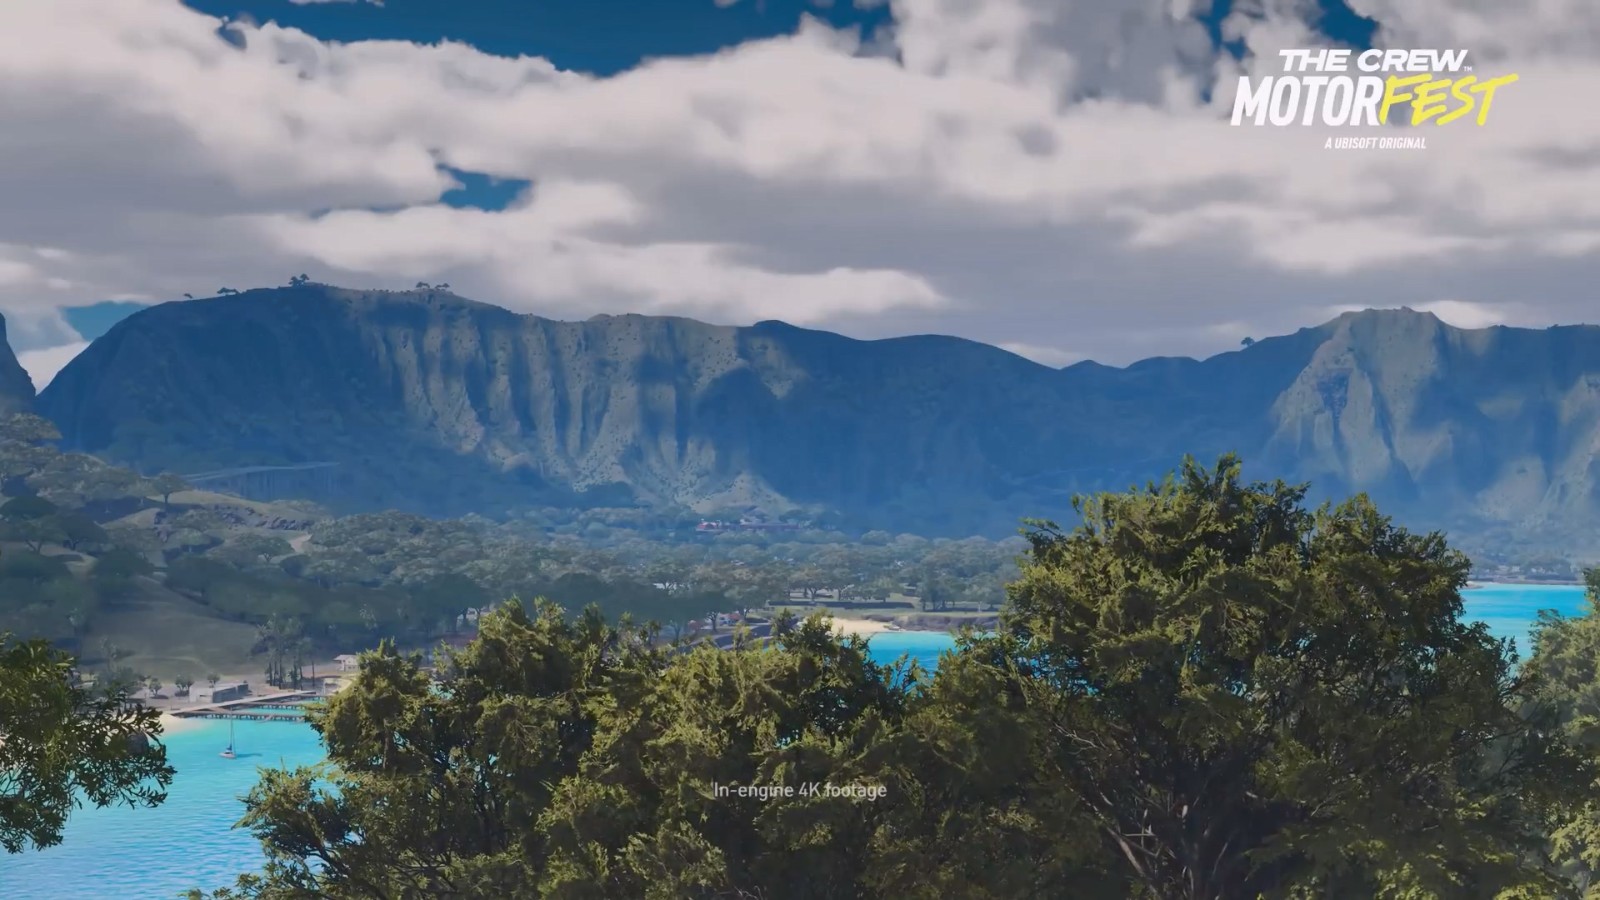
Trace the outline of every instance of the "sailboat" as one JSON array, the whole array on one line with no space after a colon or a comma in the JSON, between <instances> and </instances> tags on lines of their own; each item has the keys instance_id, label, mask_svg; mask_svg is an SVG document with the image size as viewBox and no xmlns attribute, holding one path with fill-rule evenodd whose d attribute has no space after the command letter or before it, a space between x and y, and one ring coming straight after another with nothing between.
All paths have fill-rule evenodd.
<instances>
[{"instance_id":1,"label":"sailboat","mask_svg":"<svg viewBox=\"0 0 1600 900\"><path fill-rule=\"evenodd\" d=\"M224 751L220 752L220 756L227 759L233 759L237 757L234 748L234 723L230 720L229 724L230 732L230 736L228 744Z\"/></svg>"}]
</instances>

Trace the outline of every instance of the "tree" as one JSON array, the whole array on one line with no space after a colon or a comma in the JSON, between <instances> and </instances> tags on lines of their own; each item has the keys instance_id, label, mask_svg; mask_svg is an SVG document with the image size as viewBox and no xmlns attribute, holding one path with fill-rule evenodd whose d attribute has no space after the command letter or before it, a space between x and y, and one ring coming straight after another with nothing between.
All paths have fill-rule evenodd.
<instances>
[{"instance_id":1,"label":"tree","mask_svg":"<svg viewBox=\"0 0 1600 900\"><path fill-rule=\"evenodd\" d=\"M207 684L214 689L220 680L220 675L215 673L211 673L206 676Z\"/></svg>"},{"instance_id":2,"label":"tree","mask_svg":"<svg viewBox=\"0 0 1600 900\"><path fill-rule=\"evenodd\" d=\"M1083 524L1072 532L1035 522L1028 559L995 636L971 639L969 651L1015 673L1005 684L1046 737L1034 748L1043 776L1078 798L1122 876L1138 890L1166 898L1283 896L1291 887L1321 896L1493 896L1503 889L1554 890L1550 870L1540 864L1541 827L1572 798L1590 794L1595 772L1549 726L1526 681L1515 678L1507 648L1479 624L1463 623L1460 593L1471 565L1439 535L1407 533L1361 497L1310 513L1302 507L1306 487L1241 483L1239 461L1226 456L1210 472L1186 459L1180 475L1146 489L1080 500Z\"/></svg>"},{"instance_id":3,"label":"tree","mask_svg":"<svg viewBox=\"0 0 1600 900\"><path fill-rule=\"evenodd\" d=\"M265 564L276 558L288 556L294 552L289 542L280 536L247 533L229 538L225 543L207 550L206 555L243 569Z\"/></svg>"},{"instance_id":4,"label":"tree","mask_svg":"<svg viewBox=\"0 0 1600 900\"><path fill-rule=\"evenodd\" d=\"M152 737L160 734L159 716L155 710L127 703L124 694L91 692L74 683L72 658L42 641L21 641L0 634L0 847L14 854L29 846L41 848L58 844L70 812L83 798L99 808L115 804L152 807L162 802L173 775L164 747Z\"/></svg>"},{"instance_id":5,"label":"tree","mask_svg":"<svg viewBox=\"0 0 1600 900\"><path fill-rule=\"evenodd\" d=\"M177 696L188 696L194 683L194 679L186 675L179 675L174 681L175 692Z\"/></svg>"},{"instance_id":6,"label":"tree","mask_svg":"<svg viewBox=\"0 0 1600 900\"><path fill-rule=\"evenodd\" d=\"M235 295L240 292L230 287L222 287L217 290L217 296L231 295Z\"/></svg>"},{"instance_id":7,"label":"tree","mask_svg":"<svg viewBox=\"0 0 1600 900\"><path fill-rule=\"evenodd\" d=\"M91 571L92 576L106 578L132 578L149 575L155 570L153 565L144 554L123 547L114 547L97 557Z\"/></svg>"},{"instance_id":8,"label":"tree","mask_svg":"<svg viewBox=\"0 0 1600 900\"><path fill-rule=\"evenodd\" d=\"M1247 348L1251 346L1256 343L1255 339L1247 336L1241 340L1241 347Z\"/></svg>"},{"instance_id":9,"label":"tree","mask_svg":"<svg viewBox=\"0 0 1600 900\"><path fill-rule=\"evenodd\" d=\"M1536 686L1540 699L1554 705L1560 729L1590 754L1600 753L1600 694L1600 671L1595 664L1600 658L1600 569L1585 570L1588 614L1567 619L1542 612L1533 632L1533 653L1523 670ZM1600 801L1592 797L1558 820L1551 832L1551 853L1586 898L1600 885Z\"/></svg>"},{"instance_id":10,"label":"tree","mask_svg":"<svg viewBox=\"0 0 1600 900\"><path fill-rule=\"evenodd\" d=\"M410 592L420 611L430 625L446 624L450 633L458 632L458 622L465 620L468 610L488 606L490 602L490 595L474 581L460 574L450 573L430 577L412 587Z\"/></svg>"},{"instance_id":11,"label":"tree","mask_svg":"<svg viewBox=\"0 0 1600 900\"><path fill-rule=\"evenodd\" d=\"M302 287L308 284L310 280L306 273L290 277L288 284L291 287Z\"/></svg>"},{"instance_id":12,"label":"tree","mask_svg":"<svg viewBox=\"0 0 1600 900\"><path fill-rule=\"evenodd\" d=\"M160 679L154 676L147 676L144 680L144 686L147 691L149 697L154 698L159 697L161 690L164 686Z\"/></svg>"},{"instance_id":13,"label":"tree","mask_svg":"<svg viewBox=\"0 0 1600 900\"><path fill-rule=\"evenodd\" d=\"M69 549L74 550L87 547L100 547L110 543L110 537L104 529L85 514L76 510L68 510L55 517L56 525L60 532L61 543Z\"/></svg>"},{"instance_id":14,"label":"tree","mask_svg":"<svg viewBox=\"0 0 1600 900\"><path fill-rule=\"evenodd\" d=\"M388 642L366 657L355 681L308 717L326 745L331 768L268 772L247 799L243 824L262 840L269 862L257 887L243 886L247 896L278 896L271 891L298 884L302 893L333 897L469 896L524 897L540 873L547 842L532 826L559 781L574 772L595 731L596 701L613 682L644 683L656 656L591 613L572 619L548 604L538 604L533 618L513 603L485 617L476 640L464 652L447 652L439 670L449 690L437 690L417 657L401 657Z\"/></svg>"},{"instance_id":15,"label":"tree","mask_svg":"<svg viewBox=\"0 0 1600 900\"><path fill-rule=\"evenodd\" d=\"M192 294L187 292L182 294L184 298L189 300L193 300L194 298Z\"/></svg>"},{"instance_id":16,"label":"tree","mask_svg":"<svg viewBox=\"0 0 1600 900\"><path fill-rule=\"evenodd\" d=\"M40 553L44 544L63 540L66 536L59 519L57 506L49 501L37 496L19 496L0 504L0 524L7 539L22 542L36 553Z\"/></svg>"},{"instance_id":17,"label":"tree","mask_svg":"<svg viewBox=\"0 0 1600 900\"><path fill-rule=\"evenodd\" d=\"M641 684L629 716L605 718L578 773L564 780L539 822L553 851L540 885L543 896L831 898L857 896L877 863L881 837L893 831L894 803L865 802L846 794L805 793L808 784L848 787L882 798L886 772L905 749L899 727L914 699L907 680L894 667L875 665L860 638L838 639L822 617L812 617L769 652L722 652L703 647L678 659L658 677ZM787 786L790 796L741 797L719 791L719 786Z\"/></svg>"},{"instance_id":18,"label":"tree","mask_svg":"<svg viewBox=\"0 0 1600 900\"><path fill-rule=\"evenodd\" d=\"M772 621L772 632L775 637L780 637L793 631L798 623L798 618L792 609L782 609Z\"/></svg>"},{"instance_id":19,"label":"tree","mask_svg":"<svg viewBox=\"0 0 1600 900\"><path fill-rule=\"evenodd\" d=\"M89 572L88 582L102 600L111 601L126 599L136 592L138 577L150 575L155 569L143 554L123 548L112 548L97 558Z\"/></svg>"},{"instance_id":20,"label":"tree","mask_svg":"<svg viewBox=\"0 0 1600 900\"><path fill-rule=\"evenodd\" d=\"M171 472L162 472L150 480L150 489L161 497L163 508L170 511L170 498L172 494L189 489L188 483L180 476Z\"/></svg>"},{"instance_id":21,"label":"tree","mask_svg":"<svg viewBox=\"0 0 1600 900\"><path fill-rule=\"evenodd\" d=\"M297 687L300 677L299 660L304 634L302 623L298 619L272 614L266 623L258 627L259 646L263 647L267 655L266 681L269 685L280 687L291 685Z\"/></svg>"}]
</instances>

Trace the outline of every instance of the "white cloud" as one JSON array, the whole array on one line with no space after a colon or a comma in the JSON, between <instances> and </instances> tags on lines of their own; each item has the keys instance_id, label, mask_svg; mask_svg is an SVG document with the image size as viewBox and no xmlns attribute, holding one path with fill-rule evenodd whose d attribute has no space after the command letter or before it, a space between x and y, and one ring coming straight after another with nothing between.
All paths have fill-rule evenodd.
<instances>
[{"instance_id":1,"label":"white cloud","mask_svg":"<svg viewBox=\"0 0 1600 900\"><path fill-rule=\"evenodd\" d=\"M490 57L464 45L420 46L387 40L330 45L278 25L235 25L243 50L216 37L218 22L169 0L20 0L0 5L0 195L0 308L51 322L51 308L127 294L168 297L281 282L297 271L334 283L393 287L446 279L461 293L521 310L571 317L628 310L685 314L732 322L776 317L864 336L941 330L1047 355L1066 345L1114 363L1153 353L1209 353L1306 324L1353 297L1373 306L1453 304L1458 318L1484 321L1517 303L1515 321L1537 324L1583 317L1600 267L1600 120L1567 112L1572 100L1600 90L1600 9L1574 0L1356 0L1388 44L1470 48L1475 62L1522 75L1497 101L1490 126L1430 129L1427 152L1324 152L1322 130L1233 128L1223 121L1238 73L1275 71L1277 48L1314 44L1306 0L1241 1L1224 29L1253 53L1242 64L1215 53L1187 0L891 0L899 62L815 21L788 37L746 44L705 58L658 60L608 79L560 71L543 59ZM448 209L437 200L453 183L437 164L535 182L527 196L503 212Z\"/></svg>"},{"instance_id":2,"label":"white cloud","mask_svg":"<svg viewBox=\"0 0 1600 900\"><path fill-rule=\"evenodd\" d=\"M79 341L68 344L40 349L24 351L17 354L18 361L29 375L36 390L41 391L46 387L59 371L88 346L88 342Z\"/></svg>"},{"instance_id":3,"label":"white cloud","mask_svg":"<svg viewBox=\"0 0 1600 900\"><path fill-rule=\"evenodd\" d=\"M1086 358L1083 354L1068 351L1053 347L1041 346L1020 342L1006 342L998 345L1002 349L1050 367L1059 368L1081 361Z\"/></svg>"}]
</instances>

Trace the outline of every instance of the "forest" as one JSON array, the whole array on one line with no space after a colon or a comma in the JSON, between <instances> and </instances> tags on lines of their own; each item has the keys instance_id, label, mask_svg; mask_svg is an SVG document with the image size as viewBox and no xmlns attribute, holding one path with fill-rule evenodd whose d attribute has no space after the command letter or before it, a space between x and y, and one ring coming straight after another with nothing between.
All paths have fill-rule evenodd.
<instances>
[{"instance_id":1,"label":"forest","mask_svg":"<svg viewBox=\"0 0 1600 900\"><path fill-rule=\"evenodd\" d=\"M850 533L818 525L773 532L698 533L700 517L687 510L632 508L582 510L536 509L500 522L477 516L442 521L396 511L333 516L307 503L258 504L197 490L173 473L144 476L85 454L60 452L54 425L24 413L0 422L0 630L48 639L109 670L135 645L161 641L140 628L180 601L198 604L205 615L259 630L249 658L228 663L283 671L287 652L307 659L372 648L383 637L413 649L464 629L480 609L506 598L547 598L575 611L594 604L614 622L623 615L660 625L665 640L687 637L693 625L716 627L715 613L742 612L788 602L875 603L897 596L907 609L997 611L1025 541L931 539L883 532Z\"/></svg>"},{"instance_id":2,"label":"forest","mask_svg":"<svg viewBox=\"0 0 1600 900\"><path fill-rule=\"evenodd\" d=\"M267 865L229 885L196 885L191 898L771 898L1299 898L1579 898L1593 896L1600 859L1599 616L1541 620L1529 659L1461 614L1471 562L1439 533L1407 531L1363 497L1308 509L1304 486L1243 482L1237 460L1226 456L1212 469L1191 462L1160 484L1079 499L1073 528L1035 521L995 628L965 631L934 671L873 661L862 638L838 634L823 615L778 621L776 639L723 649L662 647L647 626L541 600L502 604L483 617L472 641L428 664L389 641L364 654L354 683L311 711L327 762L310 768L264 770L239 822L261 842ZM34 802L0 808L0 833L9 848L59 841L73 786L100 801L156 805L172 775L159 742L127 740L154 718L62 679L69 657L37 641L8 650L6 684L32 685L76 717L37 716L0 746ZM1600 604L1600 571L1589 572L1590 607Z\"/></svg>"},{"instance_id":3,"label":"forest","mask_svg":"<svg viewBox=\"0 0 1600 900\"><path fill-rule=\"evenodd\" d=\"M836 635L819 616L784 630L775 647L668 654L592 609L575 618L552 604L507 606L486 618L475 641L431 671L389 645L364 657L358 681L313 717L328 751L328 767L264 773L241 824L262 840L268 867L202 897L821 898L1517 898L1590 896L1600 847L1595 662L1600 656L1600 617L1543 621L1530 659L1520 661L1482 625L1462 620L1461 594L1471 562L1437 533L1410 533L1361 498L1308 510L1301 486L1242 483L1237 462L1225 457L1214 470L1191 463L1161 485L1082 499L1082 524L1068 530L1037 522L997 630L966 633L933 673L872 662L861 639Z\"/></svg>"}]
</instances>

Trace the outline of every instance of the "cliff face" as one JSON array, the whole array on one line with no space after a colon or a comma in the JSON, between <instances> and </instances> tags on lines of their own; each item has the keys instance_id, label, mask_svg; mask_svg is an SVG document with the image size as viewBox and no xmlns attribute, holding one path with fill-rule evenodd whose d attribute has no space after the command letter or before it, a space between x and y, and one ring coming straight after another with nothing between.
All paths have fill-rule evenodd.
<instances>
[{"instance_id":1,"label":"cliff face","mask_svg":"<svg viewBox=\"0 0 1600 900\"><path fill-rule=\"evenodd\" d=\"M10 346L7 336L5 319L0 315L0 417L33 410L35 399L35 389L30 377L20 364Z\"/></svg>"},{"instance_id":2,"label":"cliff face","mask_svg":"<svg viewBox=\"0 0 1600 900\"><path fill-rule=\"evenodd\" d=\"M336 505L492 514L529 505L667 501L702 508L752 503L776 510L792 504L837 510L863 525L931 533L1005 533L1026 515L1067 517L1071 492L1125 486L1169 471L1186 451L1204 460L1240 451L1254 475L1313 479L1325 494L1367 489L1398 511L1431 519L1551 527L1599 520L1600 328L1458 330L1410 311L1360 313L1207 360L1155 359L1118 369L1087 363L1056 371L982 344L937 336L865 342L771 322L735 329L676 318L617 316L561 323L431 292L373 293L312 286L160 306L136 313L110 330L57 376L38 401L71 446L137 465L191 472L254 465L340 464Z\"/></svg>"},{"instance_id":3,"label":"cliff face","mask_svg":"<svg viewBox=\"0 0 1600 900\"><path fill-rule=\"evenodd\" d=\"M934 336L868 344L775 323L733 329L673 318L622 316L559 323L432 292L367 293L310 286L151 307L120 322L63 370L40 399L42 411L57 422L70 446L148 468L173 468L187 473L242 466L338 462L347 503L447 512L492 511L534 503L666 501L704 508L752 502L775 508L797 503L929 518L925 525L965 515L975 495L991 506L1027 489L1024 476L1058 466L1048 436L1075 432L1057 413L1072 405L1056 372L982 344ZM1033 430L1040 440L1017 442L1013 434Z\"/></svg>"}]
</instances>

